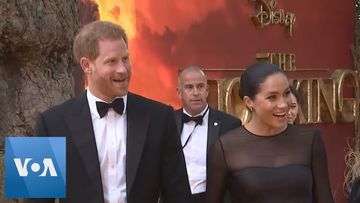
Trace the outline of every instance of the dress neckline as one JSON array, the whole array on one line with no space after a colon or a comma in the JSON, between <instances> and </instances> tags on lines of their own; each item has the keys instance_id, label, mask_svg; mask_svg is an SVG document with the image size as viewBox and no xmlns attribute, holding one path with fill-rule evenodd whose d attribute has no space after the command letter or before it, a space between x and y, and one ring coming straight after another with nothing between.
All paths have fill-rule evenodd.
<instances>
[{"instance_id":1,"label":"dress neckline","mask_svg":"<svg viewBox=\"0 0 360 203\"><path fill-rule=\"evenodd\" d=\"M247 129L244 125L242 127L247 133L256 137L263 138L273 138L278 137L282 135L287 131L288 131L290 125L288 124L286 128L282 131L276 134L272 135L268 135L264 136L265 135L260 135L253 133Z\"/></svg>"}]
</instances>

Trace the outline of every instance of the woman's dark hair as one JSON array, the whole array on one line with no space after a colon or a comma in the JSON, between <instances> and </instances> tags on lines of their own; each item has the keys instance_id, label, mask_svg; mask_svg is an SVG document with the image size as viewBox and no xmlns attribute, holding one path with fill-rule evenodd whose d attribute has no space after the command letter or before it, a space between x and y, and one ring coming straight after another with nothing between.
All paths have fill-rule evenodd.
<instances>
[{"instance_id":1,"label":"woman's dark hair","mask_svg":"<svg viewBox=\"0 0 360 203\"><path fill-rule=\"evenodd\" d=\"M290 91L295 97L298 104L299 106L301 101L301 96L299 91L297 90L296 89L293 85L290 85L289 87Z\"/></svg>"},{"instance_id":2,"label":"woman's dark hair","mask_svg":"<svg viewBox=\"0 0 360 203\"><path fill-rule=\"evenodd\" d=\"M254 99L255 95L259 92L260 86L268 76L278 73L285 74L279 67L273 64L266 62L262 61L256 63L245 70L241 76L241 78L239 94L242 99L246 96L251 97L249 98Z\"/></svg>"}]
</instances>

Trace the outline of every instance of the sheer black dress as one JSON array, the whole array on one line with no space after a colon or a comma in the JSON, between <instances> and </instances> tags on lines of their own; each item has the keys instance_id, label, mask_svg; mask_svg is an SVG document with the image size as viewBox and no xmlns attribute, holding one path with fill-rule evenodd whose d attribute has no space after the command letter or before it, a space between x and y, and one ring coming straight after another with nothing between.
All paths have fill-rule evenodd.
<instances>
[{"instance_id":1,"label":"sheer black dress","mask_svg":"<svg viewBox=\"0 0 360 203\"><path fill-rule=\"evenodd\" d=\"M282 133L272 136L258 136L247 131L243 126L229 132L220 138L213 146L209 159L209 175L207 181L207 203L221 203L223 199L225 190L228 190L233 203L333 203L328 174L326 154L319 130L293 125L289 125Z\"/></svg>"}]
</instances>

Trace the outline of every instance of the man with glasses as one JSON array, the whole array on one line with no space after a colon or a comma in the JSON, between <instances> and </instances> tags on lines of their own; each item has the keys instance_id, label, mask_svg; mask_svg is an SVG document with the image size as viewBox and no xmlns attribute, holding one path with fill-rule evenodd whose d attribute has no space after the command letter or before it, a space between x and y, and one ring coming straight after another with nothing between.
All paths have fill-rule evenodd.
<instances>
[{"instance_id":1,"label":"man with glasses","mask_svg":"<svg viewBox=\"0 0 360 203\"><path fill-rule=\"evenodd\" d=\"M181 139L182 146L185 157L188 176L192 195L191 196L191 203L204 203L204 199L206 190L207 162L207 152L218 137L224 133L241 125L241 121L237 118L214 109L210 108L207 101L209 90L206 77L203 71L198 66L190 66L179 72L177 92L182 101L183 107L175 112L176 116L177 125Z\"/></svg>"}]
</instances>

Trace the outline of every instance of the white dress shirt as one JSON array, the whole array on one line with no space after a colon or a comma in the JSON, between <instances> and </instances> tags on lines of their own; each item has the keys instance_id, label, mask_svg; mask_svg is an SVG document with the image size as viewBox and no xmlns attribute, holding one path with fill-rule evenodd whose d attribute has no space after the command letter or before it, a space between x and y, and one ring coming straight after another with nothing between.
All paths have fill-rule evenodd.
<instances>
[{"instance_id":1,"label":"white dress shirt","mask_svg":"<svg viewBox=\"0 0 360 203\"><path fill-rule=\"evenodd\" d=\"M124 111L122 115L117 114L111 107L107 114L101 119L98 113L96 105L96 101L104 101L96 97L88 90L87 93L87 97L89 105L95 137L99 160L104 198L105 203L126 203L126 163L126 150L127 116L125 111L127 104L127 95L123 97L124 103Z\"/></svg>"},{"instance_id":2,"label":"white dress shirt","mask_svg":"<svg viewBox=\"0 0 360 203\"><path fill-rule=\"evenodd\" d=\"M207 106L201 113L195 116L203 115L206 112L203 118L203 122L202 125L198 125L193 121L188 122L183 124L183 127L181 135L181 142L183 147L192 131L192 134L186 145L183 149L185 158L187 171L191 190L191 194L195 194L207 191L206 190L206 170L207 148L208 121L209 115L209 110L206 113ZM183 107L183 113L190 115Z\"/></svg>"}]
</instances>

